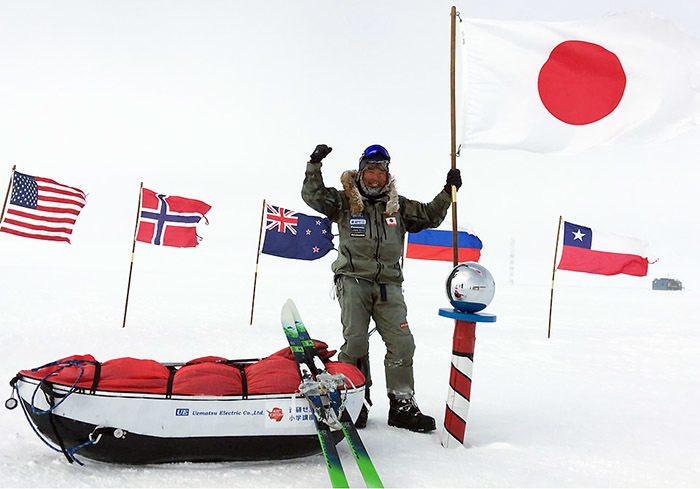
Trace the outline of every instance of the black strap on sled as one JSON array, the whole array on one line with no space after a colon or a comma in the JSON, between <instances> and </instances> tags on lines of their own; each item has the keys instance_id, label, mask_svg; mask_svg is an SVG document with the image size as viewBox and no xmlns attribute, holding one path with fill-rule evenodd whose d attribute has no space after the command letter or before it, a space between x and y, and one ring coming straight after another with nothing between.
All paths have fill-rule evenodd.
<instances>
[{"instance_id":1,"label":"black strap on sled","mask_svg":"<svg viewBox=\"0 0 700 489\"><path fill-rule=\"evenodd\" d=\"M166 399L171 399L172 397L173 391L172 393L173 387L174 377L177 371L177 369L173 366L168 366L169 371L169 375L167 383L166 392Z\"/></svg>"},{"instance_id":2,"label":"black strap on sled","mask_svg":"<svg viewBox=\"0 0 700 489\"><path fill-rule=\"evenodd\" d=\"M90 389L89 393L93 395L96 393L100 379L101 373L101 363L99 362L89 362L93 364L95 368L94 373L93 382L90 388Z\"/></svg>"},{"instance_id":3,"label":"black strap on sled","mask_svg":"<svg viewBox=\"0 0 700 489\"><path fill-rule=\"evenodd\" d=\"M69 463L73 464L73 458L68 453L63 440L59 433L55 423L55 415L52 408L47 413L48 415L49 423L60 448L61 451ZM48 382L43 382L41 385L41 389L44 393L45 397L51 408L54 407L55 394L52 385Z\"/></svg>"},{"instance_id":4,"label":"black strap on sled","mask_svg":"<svg viewBox=\"0 0 700 489\"><path fill-rule=\"evenodd\" d=\"M243 364L234 364L239 370L241 375L242 387L242 398L244 399L248 399L248 392L247 379L245 369L245 365Z\"/></svg>"}]
</instances>

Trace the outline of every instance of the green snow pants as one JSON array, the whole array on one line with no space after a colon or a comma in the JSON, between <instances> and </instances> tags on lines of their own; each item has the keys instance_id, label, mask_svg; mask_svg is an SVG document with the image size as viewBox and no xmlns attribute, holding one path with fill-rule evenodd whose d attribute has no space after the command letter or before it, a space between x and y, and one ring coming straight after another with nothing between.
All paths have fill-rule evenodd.
<instances>
[{"instance_id":1,"label":"green snow pants","mask_svg":"<svg viewBox=\"0 0 700 489\"><path fill-rule=\"evenodd\" d=\"M366 387L371 386L368 331L370 319L374 320L377 330L386 346L386 354L384 360L387 393L390 398L401 399L412 397L414 392L413 357L415 348L414 339L407 323L407 310L400 284L381 284L340 274L336 279L336 290L341 309L341 319L345 343L340 348L339 360L357 366L366 378Z\"/></svg>"}]
</instances>

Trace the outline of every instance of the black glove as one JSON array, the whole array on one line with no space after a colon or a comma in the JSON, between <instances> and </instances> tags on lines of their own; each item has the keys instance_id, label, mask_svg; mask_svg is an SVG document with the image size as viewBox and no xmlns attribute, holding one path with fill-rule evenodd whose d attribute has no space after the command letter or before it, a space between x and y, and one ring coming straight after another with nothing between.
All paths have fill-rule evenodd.
<instances>
[{"instance_id":1,"label":"black glove","mask_svg":"<svg viewBox=\"0 0 700 489\"><path fill-rule=\"evenodd\" d=\"M316 146L315 150L313 152L310 156L310 163L320 163L332 150L332 148L324 144L321 144Z\"/></svg>"},{"instance_id":2,"label":"black glove","mask_svg":"<svg viewBox=\"0 0 700 489\"><path fill-rule=\"evenodd\" d=\"M446 184L444 188L447 193L451 194L451 187L454 185L458 191L462 185L462 181L460 171L459 169L450 169L447 175Z\"/></svg>"}]
</instances>

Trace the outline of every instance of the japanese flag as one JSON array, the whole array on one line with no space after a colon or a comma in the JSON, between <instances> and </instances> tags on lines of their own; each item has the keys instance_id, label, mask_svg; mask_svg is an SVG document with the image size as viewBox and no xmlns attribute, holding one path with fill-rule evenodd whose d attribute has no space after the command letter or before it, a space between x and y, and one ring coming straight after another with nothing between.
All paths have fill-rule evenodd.
<instances>
[{"instance_id":1,"label":"japanese flag","mask_svg":"<svg viewBox=\"0 0 700 489\"><path fill-rule=\"evenodd\" d=\"M700 123L700 42L677 28L674 24L648 13L612 14L594 21L546 22L467 20L461 23L463 46L463 145L467 147L499 149L519 149L534 152L575 152L599 145L619 142L633 144L660 143Z\"/></svg>"}]
</instances>

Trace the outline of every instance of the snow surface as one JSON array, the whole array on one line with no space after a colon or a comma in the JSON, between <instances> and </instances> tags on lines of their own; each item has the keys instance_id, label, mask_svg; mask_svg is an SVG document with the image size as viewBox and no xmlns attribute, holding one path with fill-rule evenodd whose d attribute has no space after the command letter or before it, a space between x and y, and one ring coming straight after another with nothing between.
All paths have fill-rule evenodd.
<instances>
[{"instance_id":1,"label":"snow surface","mask_svg":"<svg viewBox=\"0 0 700 489\"><path fill-rule=\"evenodd\" d=\"M387 426L382 369L383 343L375 334L370 341L375 383L368 427L360 433L386 487L692 487L700 485L700 423L696 422L700 399L700 335L696 318L697 291L663 292L650 290L650 279L640 279L635 287L615 277L592 277L582 285L556 285L551 339L547 339L548 286L498 283L495 299L487 311L498 316L497 323L478 325L471 407L465 448L445 449L440 445L439 433L417 434ZM289 296L294 299L313 336L327 341L334 349L340 345L339 307L330 297L330 256L312 264L261 256L254 326L248 325L253 267L228 280L211 281L218 260L204 260L206 249L183 250L138 246L127 327L121 328L127 267L112 267L98 261L80 268L71 263L69 247L26 241L30 251L44 250L33 264L3 258L1 265L15 280L0 298L2 313L0 373L7 381L17 372L72 354L91 353L100 360L129 356L177 362L208 354L237 358L264 356L286 345L279 321L280 307ZM329 482L321 455L292 460L251 463L185 463L147 466L120 466L86 460L86 466L68 465L61 455L46 448L31 431L20 410L0 410L0 487L329 487ZM409 308L409 321L417 343L415 366L418 405L442 424L450 361L453 321L436 315L438 308L448 306L442 289L450 264L409 260L406 264L405 292ZM346 445L338 445L352 487L364 486ZM66 256L65 266L51 265L52 254ZM179 260L178 270L162 266L168 260Z\"/></svg>"}]
</instances>

